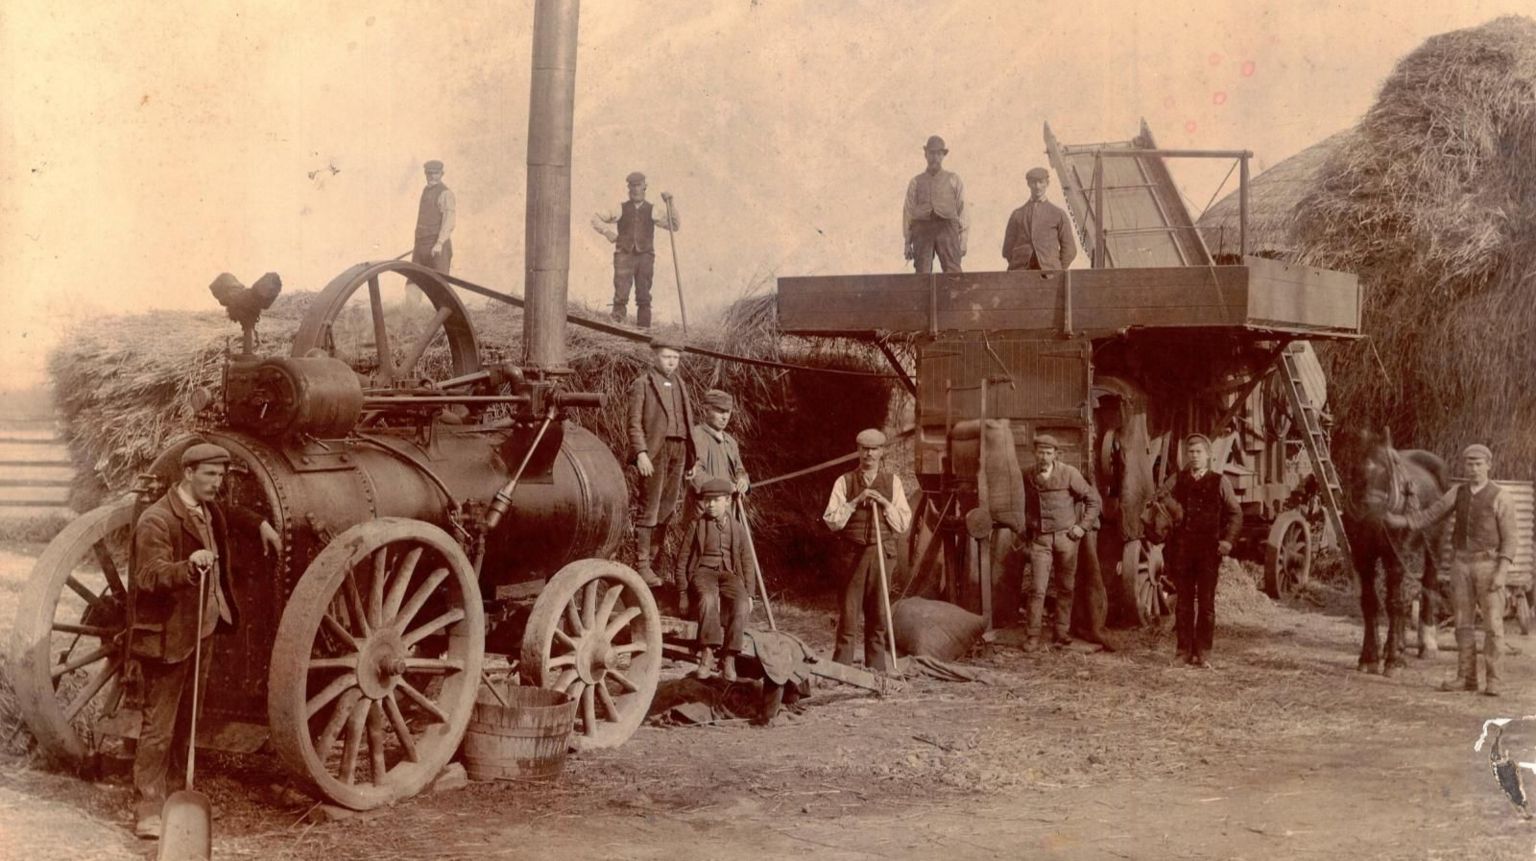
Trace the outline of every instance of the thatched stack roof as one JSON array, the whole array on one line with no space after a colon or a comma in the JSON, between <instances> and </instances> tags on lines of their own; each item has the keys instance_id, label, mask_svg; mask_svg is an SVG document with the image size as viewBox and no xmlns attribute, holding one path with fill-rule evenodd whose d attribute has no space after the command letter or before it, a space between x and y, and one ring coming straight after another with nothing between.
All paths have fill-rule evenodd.
<instances>
[{"instance_id":1,"label":"thatched stack roof","mask_svg":"<svg viewBox=\"0 0 1536 861\"><path fill-rule=\"evenodd\" d=\"M1272 166L1249 181L1248 253L1284 259L1294 258L1298 248L1294 236L1296 204L1313 189L1322 166L1332 154L1345 146L1353 133L1351 129L1337 133ZM1206 210L1196 223L1212 256L1237 256L1240 249L1240 195L1234 191Z\"/></svg>"}]
</instances>

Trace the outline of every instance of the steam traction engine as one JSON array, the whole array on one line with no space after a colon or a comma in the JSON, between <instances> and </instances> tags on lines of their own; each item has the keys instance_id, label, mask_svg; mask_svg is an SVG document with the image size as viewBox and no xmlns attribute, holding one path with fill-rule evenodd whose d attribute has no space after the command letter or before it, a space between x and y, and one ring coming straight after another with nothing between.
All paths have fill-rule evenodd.
<instances>
[{"instance_id":1,"label":"steam traction engine","mask_svg":"<svg viewBox=\"0 0 1536 861\"><path fill-rule=\"evenodd\" d=\"M21 712L44 753L77 764L138 733L139 713L124 697L131 526L137 510L179 480L179 452L196 440L218 443L233 454L222 501L262 514L284 537L281 558L265 558L258 536L231 534L231 582L240 621L233 636L215 636L211 680L199 729L203 746L252 752L269 740L287 765L325 797L352 808L367 808L415 794L451 759L467 726L488 648L517 658L526 682L564 691L579 702L575 743L586 748L620 745L640 725L655 691L662 654L661 621L654 598L634 570L610 560L626 527L627 493L619 461L595 436L565 419L571 410L600 404L597 395L565 391L564 319L569 233L569 162L576 34L575 4L537 4L529 136L528 271L524 361L485 366L466 308L440 275L409 263L362 263L334 279L311 304L286 358L256 359L247 348L225 367L223 402L200 414L200 431L170 447L152 466L139 500L128 496L77 518L46 548L21 599L11 650L11 675Z\"/></svg>"}]
</instances>

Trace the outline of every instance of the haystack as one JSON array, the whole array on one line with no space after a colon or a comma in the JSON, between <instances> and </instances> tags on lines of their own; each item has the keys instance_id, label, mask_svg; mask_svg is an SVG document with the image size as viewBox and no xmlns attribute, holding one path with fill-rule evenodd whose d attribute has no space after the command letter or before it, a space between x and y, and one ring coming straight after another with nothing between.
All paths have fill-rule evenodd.
<instances>
[{"instance_id":1,"label":"haystack","mask_svg":"<svg viewBox=\"0 0 1536 861\"><path fill-rule=\"evenodd\" d=\"M1248 184L1249 202L1247 248L1249 254L1280 259L1292 259L1298 252L1295 236L1297 203L1313 189L1320 169L1332 155L1346 145L1352 135L1352 129L1335 134L1272 166L1252 178ZM1241 247L1240 196L1234 191L1206 210L1196 223L1211 254L1220 262L1236 262Z\"/></svg>"}]
</instances>

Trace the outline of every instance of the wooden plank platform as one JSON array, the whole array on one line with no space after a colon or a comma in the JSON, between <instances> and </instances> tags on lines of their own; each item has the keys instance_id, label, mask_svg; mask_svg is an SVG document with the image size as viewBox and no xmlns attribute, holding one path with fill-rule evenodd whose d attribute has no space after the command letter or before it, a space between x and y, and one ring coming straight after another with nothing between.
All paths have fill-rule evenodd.
<instances>
[{"instance_id":1,"label":"wooden plank platform","mask_svg":"<svg viewBox=\"0 0 1536 861\"><path fill-rule=\"evenodd\" d=\"M877 332L1016 331L1069 333L1098 337L1133 328L1188 329L1231 329L1319 338L1357 338L1360 328L1361 291L1356 276L1250 257L1242 266L1216 266L965 273L790 277L778 279L779 322L783 331L794 334L865 335Z\"/></svg>"}]
</instances>

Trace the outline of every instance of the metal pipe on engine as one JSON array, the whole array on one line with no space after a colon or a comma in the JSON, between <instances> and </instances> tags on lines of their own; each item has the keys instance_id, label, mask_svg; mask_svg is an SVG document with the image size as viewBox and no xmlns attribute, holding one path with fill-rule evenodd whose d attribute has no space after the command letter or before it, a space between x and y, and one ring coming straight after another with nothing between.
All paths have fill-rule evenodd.
<instances>
[{"instance_id":1,"label":"metal pipe on engine","mask_svg":"<svg viewBox=\"0 0 1536 861\"><path fill-rule=\"evenodd\" d=\"M527 189L525 239L526 264L524 332L525 364L540 369L562 369L566 363L565 324L568 284L570 237L570 191L579 0L536 0L527 146Z\"/></svg>"}]
</instances>

